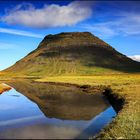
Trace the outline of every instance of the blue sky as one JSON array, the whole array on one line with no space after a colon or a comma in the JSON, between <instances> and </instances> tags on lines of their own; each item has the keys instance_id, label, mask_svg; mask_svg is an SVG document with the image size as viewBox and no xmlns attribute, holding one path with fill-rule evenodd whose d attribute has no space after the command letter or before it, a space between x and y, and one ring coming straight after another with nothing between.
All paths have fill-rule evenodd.
<instances>
[{"instance_id":1,"label":"blue sky","mask_svg":"<svg viewBox=\"0 0 140 140\"><path fill-rule=\"evenodd\" d=\"M51 1L27 0L29 1L20 0L14 1L16 0L0 0L0 70L4 69L10 66L20 59L27 55L31 51L35 49L43 38L48 34L54 34L62 32L83 31L88 31L99 37L111 45L117 50L126 55L136 60L140 61L140 1L77 1L66 1L62 0L56 1Z\"/></svg>"}]
</instances>

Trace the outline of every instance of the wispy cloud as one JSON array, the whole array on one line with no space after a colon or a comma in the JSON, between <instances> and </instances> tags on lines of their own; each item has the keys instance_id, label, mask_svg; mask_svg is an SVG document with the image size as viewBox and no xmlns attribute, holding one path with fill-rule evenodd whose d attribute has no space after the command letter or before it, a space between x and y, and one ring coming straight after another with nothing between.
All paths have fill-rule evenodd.
<instances>
[{"instance_id":1,"label":"wispy cloud","mask_svg":"<svg viewBox=\"0 0 140 140\"><path fill-rule=\"evenodd\" d=\"M0 28L0 32L3 33L11 34L23 36L30 37L39 38L43 38L43 36L39 34L36 34L34 33L21 30L10 29L6 28Z\"/></svg>"},{"instance_id":2,"label":"wispy cloud","mask_svg":"<svg viewBox=\"0 0 140 140\"><path fill-rule=\"evenodd\" d=\"M108 38L113 37L118 34L118 33L114 31L115 30L111 28L108 23L101 23L95 24L97 23L93 24L86 24L82 25L82 28L86 29L88 31L93 32L93 34L95 34L100 37L103 38Z\"/></svg>"},{"instance_id":3,"label":"wispy cloud","mask_svg":"<svg viewBox=\"0 0 140 140\"><path fill-rule=\"evenodd\" d=\"M4 110L8 110L15 109L15 106L13 106L5 104L1 104L0 109L0 111Z\"/></svg>"},{"instance_id":4,"label":"wispy cloud","mask_svg":"<svg viewBox=\"0 0 140 140\"><path fill-rule=\"evenodd\" d=\"M11 125L19 123L21 123L25 122L39 119L45 117L43 115L39 115L37 116L33 116L25 117L17 119L9 120L5 121L1 121L0 126L3 127L1 126Z\"/></svg>"},{"instance_id":5,"label":"wispy cloud","mask_svg":"<svg viewBox=\"0 0 140 140\"><path fill-rule=\"evenodd\" d=\"M131 56L127 56L134 60L140 62L140 55L135 55Z\"/></svg>"},{"instance_id":6,"label":"wispy cloud","mask_svg":"<svg viewBox=\"0 0 140 140\"><path fill-rule=\"evenodd\" d=\"M119 13L118 17L120 17L113 20L102 22L97 23L89 24L84 25L83 28L84 28L91 31L99 36L104 38L108 38L113 37L119 35L125 36L136 35L140 35L140 13L136 13L132 12L134 13Z\"/></svg>"},{"instance_id":7,"label":"wispy cloud","mask_svg":"<svg viewBox=\"0 0 140 140\"><path fill-rule=\"evenodd\" d=\"M20 47L16 44L9 43L1 42L0 43L0 50L9 50L13 49L11 50L15 49L14 50Z\"/></svg>"},{"instance_id":8,"label":"wispy cloud","mask_svg":"<svg viewBox=\"0 0 140 140\"><path fill-rule=\"evenodd\" d=\"M34 7L34 6L30 4L26 4L18 5L13 9L9 10L9 12L1 18L1 21L5 22L11 25L22 25L30 27L39 28L59 27L62 26L69 26L74 25L90 17L92 13L92 9L91 6L92 2L82 1L74 1L67 5L62 6L57 4L45 5L42 8L38 9Z\"/></svg>"}]
</instances>

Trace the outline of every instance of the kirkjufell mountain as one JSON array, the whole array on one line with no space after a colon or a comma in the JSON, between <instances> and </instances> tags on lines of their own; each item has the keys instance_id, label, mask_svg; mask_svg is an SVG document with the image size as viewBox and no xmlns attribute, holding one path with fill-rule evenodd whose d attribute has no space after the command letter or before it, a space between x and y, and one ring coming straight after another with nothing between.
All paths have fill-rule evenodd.
<instances>
[{"instance_id":1,"label":"kirkjufell mountain","mask_svg":"<svg viewBox=\"0 0 140 140\"><path fill-rule=\"evenodd\" d=\"M89 32L65 32L67 33L62 33L54 35L48 35L44 38L36 49L30 53L25 57L17 62L12 66L3 71L10 73L14 75L39 76L43 76L62 75L91 75L105 73L115 73L120 72L118 73L125 72L132 73L136 72L140 72L140 63L133 60L120 53L108 44L100 39Z\"/></svg>"}]
</instances>

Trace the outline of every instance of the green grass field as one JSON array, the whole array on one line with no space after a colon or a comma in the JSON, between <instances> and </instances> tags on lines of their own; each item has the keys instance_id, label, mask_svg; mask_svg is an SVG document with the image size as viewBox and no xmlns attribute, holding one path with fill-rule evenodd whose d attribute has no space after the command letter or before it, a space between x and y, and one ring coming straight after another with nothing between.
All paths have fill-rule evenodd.
<instances>
[{"instance_id":1,"label":"green grass field","mask_svg":"<svg viewBox=\"0 0 140 140\"><path fill-rule=\"evenodd\" d=\"M102 138L109 139L107 138L114 139L124 138L131 139L136 139L140 138L140 93L139 95L140 89L140 74L123 74L117 75L113 74L111 75L106 75L86 76L63 76L51 77L47 77L40 79L39 79L35 81L44 82L56 82L69 83L83 85L87 84L92 86L99 85L110 86L113 91L113 94L116 94L120 96L125 99L125 103L122 110L121 110L111 124L109 124L106 128L102 130L98 136L98 138Z\"/></svg>"}]
</instances>

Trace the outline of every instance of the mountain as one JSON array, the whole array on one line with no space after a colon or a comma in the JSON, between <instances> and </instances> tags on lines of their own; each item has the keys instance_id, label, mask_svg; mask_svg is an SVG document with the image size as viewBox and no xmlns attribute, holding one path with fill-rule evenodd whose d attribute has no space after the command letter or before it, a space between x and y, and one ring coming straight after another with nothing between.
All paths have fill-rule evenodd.
<instances>
[{"instance_id":1,"label":"mountain","mask_svg":"<svg viewBox=\"0 0 140 140\"><path fill-rule=\"evenodd\" d=\"M10 67L3 71L10 73L14 75L41 76L48 75L48 76L57 75L89 75L109 73L132 72L140 72L140 63L133 60L120 53L108 44L92 34L88 32L65 32L67 33L62 33L54 35L47 35L42 41L37 48L22 59L14 64L14 65Z\"/></svg>"}]
</instances>

